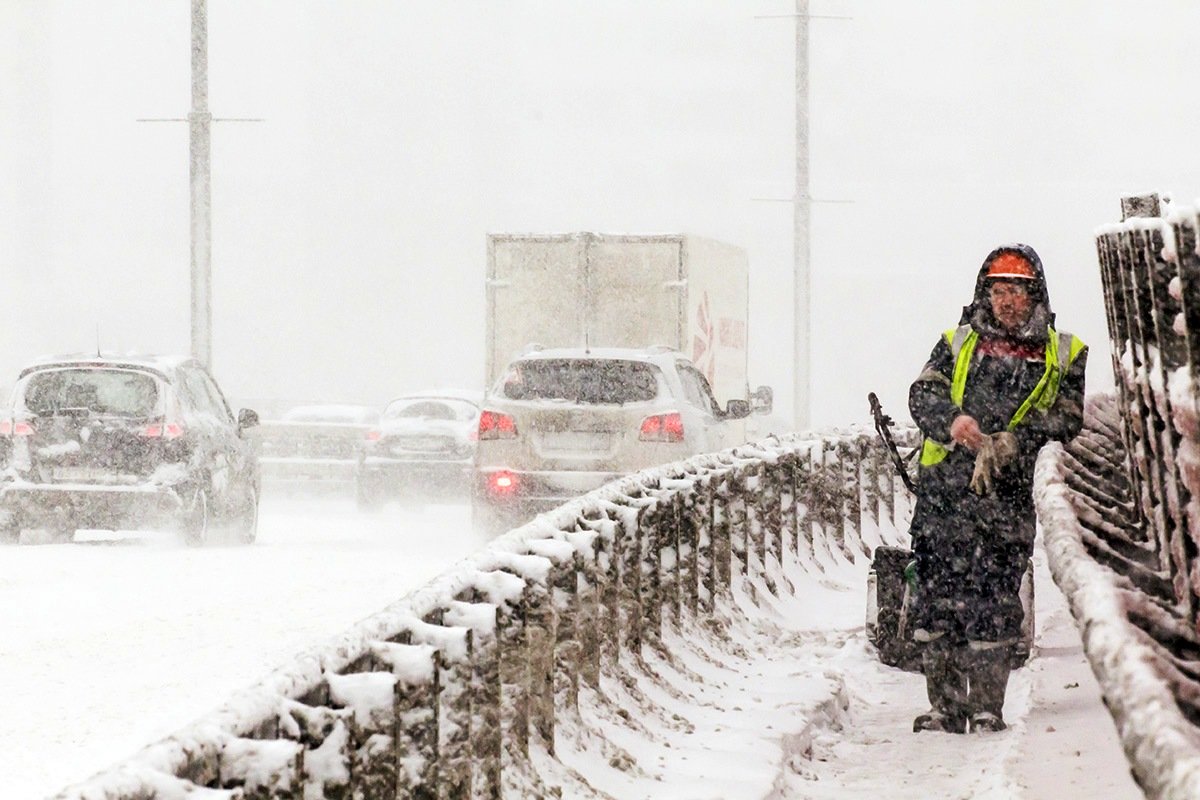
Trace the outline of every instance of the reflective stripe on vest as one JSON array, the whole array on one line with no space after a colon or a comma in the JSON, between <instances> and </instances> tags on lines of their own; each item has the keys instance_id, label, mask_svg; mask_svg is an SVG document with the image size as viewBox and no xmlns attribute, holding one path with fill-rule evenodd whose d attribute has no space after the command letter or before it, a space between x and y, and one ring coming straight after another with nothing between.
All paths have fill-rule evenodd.
<instances>
[{"instance_id":1,"label":"reflective stripe on vest","mask_svg":"<svg viewBox=\"0 0 1200 800\"><path fill-rule=\"evenodd\" d=\"M1062 377L1085 346L1079 338L1067 332L1058 333L1049 326L1045 356L1046 367L1041 379L1015 413L1007 426L1008 431L1014 430L1032 408L1045 413L1057 399ZM950 400L961 410L969 370L974 350L979 338L978 333L968 324L945 331L943 335L955 360L955 364L951 384ZM920 461L921 466L932 466L941 462L949 452L949 447L926 437L922 446Z\"/></svg>"}]
</instances>

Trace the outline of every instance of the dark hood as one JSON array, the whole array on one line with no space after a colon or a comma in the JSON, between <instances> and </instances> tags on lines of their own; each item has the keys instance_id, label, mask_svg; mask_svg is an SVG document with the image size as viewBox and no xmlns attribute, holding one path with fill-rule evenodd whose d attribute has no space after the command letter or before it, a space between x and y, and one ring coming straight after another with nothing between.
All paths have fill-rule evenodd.
<instances>
[{"instance_id":1,"label":"dark hood","mask_svg":"<svg viewBox=\"0 0 1200 800\"><path fill-rule=\"evenodd\" d=\"M1051 308L1046 285L1043 265L1036 251L1028 245L1020 243L1000 245L987 255L979 270L972 302L964 308L959 324L970 323L984 338L1004 338L1023 342L1040 343L1045 341L1047 327L1054 325L1054 315ZM1001 254L1007 252L1019 255L1027 260L1032 266L1037 278L1031 289L1034 306L1030 319L1018 332L1011 333L1000 327L993 316L988 289L987 271L992 261Z\"/></svg>"}]
</instances>

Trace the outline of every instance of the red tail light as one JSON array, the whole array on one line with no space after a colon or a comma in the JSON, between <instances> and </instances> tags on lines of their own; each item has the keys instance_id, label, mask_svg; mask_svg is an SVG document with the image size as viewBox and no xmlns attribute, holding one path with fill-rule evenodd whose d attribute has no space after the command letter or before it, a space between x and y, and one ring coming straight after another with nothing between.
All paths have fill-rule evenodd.
<instances>
[{"instance_id":1,"label":"red tail light","mask_svg":"<svg viewBox=\"0 0 1200 800\"><path fill-rule=\"evenodd\" d=\"M489 474L487 481L487 485L490 492L495 495L511 495L517 492L518 484L518 478L514 473L504 470Z\"/></svg>"},{"instance_id":2,"label":"red tail light","mask_svg":"<svg viewBox=\"0 0 1200 800\"><path fill-rule=\"evenodd\" d=\"M376 429L372 429L367 431L365 436L366 440L371 442L378 441L381 437L381 431Z\"/></svg>"},{"instance_id":3,"label":"red tail light","mask_svg":"<svg viewBox=\"0 0 1200 800\"><path fill-rule=\"evenodd\" d=\"M179 423L152 423L145 426L141 432L141 436L149 438L159 438L172 439L181 437L185 431Z\"/></svg>"},{"instance_id":4,"label":"red tail light","mask_svg":"<svg viewBox=\"0 0 1200 800\"><path fill-rule=\"evenodd\" d=\"M485 410L480 413L478 428L478 440L507 439L516 438L517 432L514 419L509 415L490 410Z\"/></svg>"},{"instance_id":5,"label":"red tail light","mask_svg":"<svg viewBox=\"0 0 1200 800\"><path fill-rule=\"evenodd\" d=\"M25 422L19 421L14 423L12 420L4 420L0 422L0 435L5 436L28 436L34 433L32 426Z\"/></svg>"},{"instance_id":6,"label":"red tail light","mask_svg":"<svg viewBox=\"0 0 1200 800\"><path fill-rule=\"evenodd\" d=\"M641 424L639 439L643 441L662 442L682 442L684 438L683 422L681 416L677 411L666 414L658 415L645 418Z\"/></svg>"}]
</instances>

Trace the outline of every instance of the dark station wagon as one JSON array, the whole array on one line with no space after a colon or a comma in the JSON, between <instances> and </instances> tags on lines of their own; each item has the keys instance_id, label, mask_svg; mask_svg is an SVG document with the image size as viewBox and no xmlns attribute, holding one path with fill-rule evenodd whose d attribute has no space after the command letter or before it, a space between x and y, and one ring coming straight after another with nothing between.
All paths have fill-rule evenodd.
<instances>
[{"instance_id":1,"label":"dark station wagon","mask_svg":"<svg viewBox=\"0 0 1200 800\"><path fill-rule=\"evenodd\" d=\"M19 541L23 529L49 530L52 540L70 540L77 529L153 529L179 532L188 544L203 544L210 539L210 525L227 525L236 541L251 543L256 535L260 484L256 454L244 431L258 423L256 412L243 409L235 419L220 389L199 362L185 357L121 357L84 356L45 361L26 367L18 377L9 405L0 414L0 540Z\"/></svg>"}]
</instances>

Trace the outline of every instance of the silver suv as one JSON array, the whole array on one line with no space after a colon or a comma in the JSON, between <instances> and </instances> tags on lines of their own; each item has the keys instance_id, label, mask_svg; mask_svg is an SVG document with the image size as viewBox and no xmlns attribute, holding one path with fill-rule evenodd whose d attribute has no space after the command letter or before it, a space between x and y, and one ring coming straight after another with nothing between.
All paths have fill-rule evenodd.
<instances>
[{"instance_id":1,"label":"silver suv","mask_svg":"<svg viewBox=\"0 0 1200 800\"><path fill-rule=\"evenodd\" d=\"M659 347L648 350L619 348L570 349L541 350L514 360L486 398L479 419L472 500L476 526L489 533L497 533L629 472L732 446L743 439L743 419L751 413L748 401L732 399L724 410L718 405L703 374L679 352Z\"/></svg>"}]
</instances>

